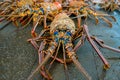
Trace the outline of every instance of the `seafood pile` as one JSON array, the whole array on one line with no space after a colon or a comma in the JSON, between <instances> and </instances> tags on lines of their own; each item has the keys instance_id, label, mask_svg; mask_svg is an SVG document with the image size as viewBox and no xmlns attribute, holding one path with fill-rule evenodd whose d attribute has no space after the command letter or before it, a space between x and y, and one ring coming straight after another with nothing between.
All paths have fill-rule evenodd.
<instances>
[{"instance_id":1,"label":"seafood pile","mask_svg":"<svg viewBox=\"0 0 120 80\"><path fill-rule=\"evenodd\" d=\"M104 13L99 13L95 8L90 5L93 4L100 4L101 9L102 8L106 10L104 11L109 11L113 12L114 10L118 10L120 7L120 1L112 0L108 1L108 0L103 1L101 0L96 1L94 0L47 0L20 0L18 1L8 1L0 2L0 22L6 21L5 25L11 23L11 22L18 28L24 28L30 24L32 23L33 25L33 29L32 27L31 34L32 38L31 38L26 41L30 42L37 51L38 51L39 63L38 67L32 72L31 73L27 80L32 80L35 74L39 73L40 72L43 77L48 80L53 80L51 73L50 75L50 70L54 62L54 61L58 61L60 63L64 65L66 76L68 76L68 70L67 63L74 63L74 64L78 70L82 73L86 80L92 80L92 78L82 66L78 59L77 58L76 51L77 51L79 47L83 45L85 41L86 38L102 61L104 65L104 69L106 70L110 68L110 64L108 62L102 54L102 53L97 46L104 48L120 53L120 50L118 49L113 48L105 44L103 40L101 40L96 37L89 34L89 31L87 23L87 18L95 20L96 24L98 24L101 19L105 21L110 27L112 27L112 23L110 19L115 22L116 20L114 16ZM39 33L36 32L37 26L39 26L40 25L44 26L43 27L41 32ZM59 50L63 51L62 52L62 56L64 57L60 58L58 56ZM73 43L76 39L80 39L79 40L75 46ZM49 66L45 66L48 61L50 60L50 58L52 59L49 64ZM76 26L73 19L74 17L77 21L77 25ZM47 23L49 20L50 24L48 25ZM0 30L1 30L6 26L3 26Z\"/></svg>"},{"instance_id":2,"label":"seafood pile","mask_svg":"<svg viewBox=\"0 0 120 80\"><path fill-rule=\"evenodd\" d=\"M93 0L93 3L98 4L99 4L101 8L102 8L106 11L111 11L111 12L118 9L119 11L120 7L120 0Z\"/></svg>"}]
</instances>

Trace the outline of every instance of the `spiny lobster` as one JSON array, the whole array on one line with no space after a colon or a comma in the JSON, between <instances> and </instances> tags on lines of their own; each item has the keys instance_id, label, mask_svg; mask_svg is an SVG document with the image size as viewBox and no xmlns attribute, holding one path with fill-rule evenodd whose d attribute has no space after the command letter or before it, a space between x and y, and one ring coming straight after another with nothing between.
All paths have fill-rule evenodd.
<instances>
[{"instance_id":1,"label":"spiny lobster","mask_svg":"<svg viewBox=\"0 0 120 80\"><path fill-rule=\"evenodd\" d=\"M58 14L48 28L41 31L41 33L37 37L29 39L27 40L36 48L34 49L38 50L39 61L39 65L38 66L31 74L28 78L27 80L31 80L36 73L40 71L41 75L48 80L52 80L52 76L50 76L49 71L52 65L55 60L63 64L64 64L65 69L66 73L68 73L67 70L68 70L67 66L67 62L68 62L72 61L78 69L84 75L86 79L87 80L92 80L88 73L85 70L79 62L76 57L76 53L75 53L79 47L83 44L85 39L87 38L87 39L92 46L95 50L100 58L103 62L104 64L104 68L107 69L111 66L109 64L102 54L95 44L95 42L101 47L109 49L120 53L120 50L112 48L104 44L102 40L95 38L97 37L90 36L87 25L79 26L81 27L76 27L75 24L71 18L65 13L61 13L59 14ZM63 55L63 59L58 58L58 50L62 48L59 47L62 46ZM47 69L45 65L50 58L54 59L51 61L49 66L48 69ZM74 45L72 42L78 38L81 38L75 46ZM45 49L48 43L49 46L46 51ZM40 41L40 45L39 43Z\"/></svg>"}]
</instances>

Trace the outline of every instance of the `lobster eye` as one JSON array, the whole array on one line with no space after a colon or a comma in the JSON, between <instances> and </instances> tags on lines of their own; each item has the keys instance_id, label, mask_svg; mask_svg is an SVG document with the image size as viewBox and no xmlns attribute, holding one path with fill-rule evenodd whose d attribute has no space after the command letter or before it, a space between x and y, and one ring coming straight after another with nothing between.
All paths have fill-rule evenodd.
<instances>
[{"instance_id":1,"label":"lobster eye","mask_svg":"<svg viewBox=\"0 0 120 80\"><path fill-rule=\"evenodd\" d=\"M42 8L40 8L40 10L42 13L43 15L44 13L44 9Z\"/></svg>"},{"instance_id":2,"label":"lobster eye","mask_svg":"<svg viewBox=\"0 0 120 80\"><path fill-rule=\"evenodd\" d=\"M66 34L70 36L72 35L70 31L67 31Z\"/></svg>"},{"instance_id":3,"label":"lobster eye","mask_svg":"<svg viewBox=\"0 0 120 80\"><path fill-rule=\"evenodd\" d=\"M54 35L58 35L58 31L56 31L55 30Z\"/></svg>"}]
</instances>

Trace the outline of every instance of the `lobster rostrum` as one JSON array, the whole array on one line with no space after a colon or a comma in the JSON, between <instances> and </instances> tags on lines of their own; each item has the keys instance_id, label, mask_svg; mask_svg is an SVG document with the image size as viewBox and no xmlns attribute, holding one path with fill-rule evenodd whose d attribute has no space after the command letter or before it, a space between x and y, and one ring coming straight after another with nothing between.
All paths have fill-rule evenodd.
<instances>
[{"instance_id":1,"label":"lobster rostrum","mask_svg":"<svg viewBox=\"0 0 120 80\"><path fill-rule=\"evenodd\" d=\"M66 13L62 13L58 14L50 25L48 29L42 30L38 37L33 38L28 40L38 51L39 60L39 64L38 66L31 74L28 78L28 80L31 80L36 73L40 71L41 75L48 80L52 80L52 78L48 72L52 65L55 60L60 62L60 63L64 64L66 76L68 74L67 70L67 62L72 61L81 73L85 76L86 80L92 80L91 77L82 66L79 62L76 57L76 53L75 53L80 46L84 43L84 39L87 38L87 39L95 50L103 62L104 64L104 68L107 69L110 67L109 64L100 51L95 44L95 42L102 47L118 52L120 52L120 50L112 48L104 44L102 40L97 39L96 37L90 36L88 30L87 25L79 26L81 27L75 27L75 25L73 21ZM60 45L62 46L63 54L63 59L57 57L58 53L59 48L60 50ZM46 62L51 58L54 59L51 61L49 66L48 69L45 66ZM81 38L80 39L76 45L74 46L72 42L77 38ZM46 51L45 48L48 43L50 45ZM38 41L42 41L41 42L39 45ZM46 34L48 34L50 35L46 37ZM77 28L77 30L75 29Z\"/></svg>"},{"instance_id":2,"label":"lobster rostrum","mask_svg":"<svg viewBox=\"0 0 120 80\"><path fill-rule=\"evenodd\" d=\"M91 18L95 18L96 22L97 25L99 23L99 19L102 19L109 24L110 27L112 27L112 24L106 17L110 18L109 17L114 21L115 21L117 20L113 17L115 16L107 15L109 14L100 13L96 11L95 10L95 9L91 8L93 7L90 7L88 3L84 3L86 2L82 0L78 1L76 0L70 1L68 8L68 12L69 14L73 14L77 16L80 16L83 15L81 16L85 18L85 22L88 17ZM79 17L78 20L79 21L81 21L81 17Z\"/></svg>"},{"instance_id":3,"label":"lobster rostrum","mask_svg":"<svg viewBox=\"0 0 120 80\"><path fill-rule=\"evenodd\" d=\"M9 20L7 21L12 21L16 26L20 26L18 25L20 24L24 27L28 25L29 23L33 21L33 28L31 32L32 36L34 37L36 36L35 31L36 28L38 24L40 24L43 20L44 26L45 29L46 27L46 20L48 20L52 21L55 15L59 13L61 11L62 7L60 3L59 2L49 3L51 2L47 3L49 2L43 2L39 3L35 2L31 3L30 1L28 2L27 2L24 0L23 0L19 2L18 0L16 5L17 6L15 6L11 4L11 6L6 8L6 9L1 12L0 11L1 20L1 22L3 18ZM14 1L13 4L15 3ZM12 7L12 11L11 9Z\"/></svg>"}]
</instances>

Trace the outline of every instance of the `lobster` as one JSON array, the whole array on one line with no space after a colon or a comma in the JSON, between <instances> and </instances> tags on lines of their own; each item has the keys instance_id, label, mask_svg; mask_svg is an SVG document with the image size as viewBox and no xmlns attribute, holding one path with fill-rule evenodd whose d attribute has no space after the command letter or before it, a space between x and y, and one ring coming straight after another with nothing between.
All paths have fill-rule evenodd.
<instances>
[{"instance_id":1,"label":"lobster","mask_svg":"<svg viewBox=\"0 0 120 80\"><path fill-rule=\"evenodd\" d=\"M96 12L98 11L94 11L96 10L92 8L88 3L87 1L87 3L83 0L78 0L80 1L75 0L71 0L73 1L70 1L67 7L68 7L66 12L70 15L70 14L74 14L74 15L78 16L78 22L79 21L81 21L81 17L79 17L79 16L83 15L81 16L85 18L85 24L88 17L91 18L95 18L96 22L97 25L99 23L99 19L102 19L109 24L110 27L112 27L112 23L106 18L104 17L109 17L114 21L116 21L115 17L107 14Z\"/></svg>"},{"instance_id":2,"label":"lobster","mask_svg":"<svg viewBox=\"0 0 120 80\"><path fill-rule=\"evenodd\" d=\"M100 6L100 8L104 9L106 11L111 11L111 12L115 10L118 10L120 7L120 0L101 0L103 1L99 0L97 2L93 1L94 4L99 4Z\"/></svg>"},{"instance_id":3,"label":"lobster","mask_svg":"<svg viewBox=\"0 0 120 80\"><path fill-rule=\"evenodd\" d=\"M110 68L110 66L108 62L104 57L100 51L95 44L95 42L100 46L104 48L106 48L120 53L120 50L116 49L115 49L104 44L102 40L100 40L93 36L90 36L87 25L79 26L81 27L76 27L75 24L71 18L65 13L61 13L57 15L53 21L49 26L47 29L42 30L40 34L37 37L29 39L27 40L36 48L34 49L38 50L39 61L39 65L38 66L31 74L28 78L27 80L31 80L36 73L40 71L41 75L48 80L52 80L52 76L49 73L49 69L50 69L52 65L55 60L63 64L64 64L66 76L68 74L67 70L68 70L67 66L67 62L73 62L79 71L83 74L86 79L87 80L92 80L91 76L89 75L79 62L76 57L77 56L75 52L76 52L79 47L83 44L85 39L87 39L92 46L95 50L100 58L103 62L104 64L104 68L106 69ZM58 55L58 51L60 48L61 45L62 47L63 55L63 59L57 57ZM49 66L47 70L46 69L45 65L50 58L54 59L51 61ZM79 37L80 39L76 45L74 46L72 42L78 39ZM47 50L43 50L46 48L47 44L50 45L47 48ZM40 40L40 44L39 42Z\"/></svg>"},{"instance_id":4,"label":"lobster","mask_svg":"<svg viewBox=\"0 0 120 80\"><path fill-rule=\"evenodd\" d=\"M42 20L44 23L44 28L48 27L46 25L46 19L52 21L55 15L59 13L61 11L62 7L60 3L58 2L50 3L46 2L42 2L40 3L34 2L31 0L28 2L25 0L20 1L14 2L8 6L5 10L3 10L0 12L1 20L2 21L6 19L9 21L11 21L17 26L19 26L20 23L23 27L26 27L32 20L33 22L33 28L31 32L31 34L34 38L36 35L35 30L38 24L41 24Z\"/></svg>"}]
</instances>

